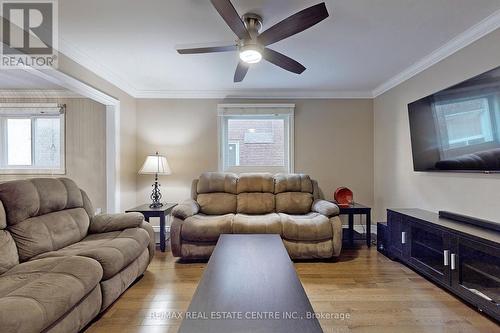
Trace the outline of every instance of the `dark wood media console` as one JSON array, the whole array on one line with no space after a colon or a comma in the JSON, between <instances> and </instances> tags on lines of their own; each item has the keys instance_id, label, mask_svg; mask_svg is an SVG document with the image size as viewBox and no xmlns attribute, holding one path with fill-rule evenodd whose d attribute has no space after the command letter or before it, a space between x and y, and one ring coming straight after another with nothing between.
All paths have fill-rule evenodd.
<instances>
[{"instance_id":1,"label":"dark wood media console","mask_svg":"<svg viewBox=\"0 0 500 333\"><path fill-rule=\"evenodd\" d=\"M392 259L397 259L464 300L500 322L500 232L494 230L441 217L438 214L418 209L391 209L387 211L388 225L388 256Z\"/></svg>"}]
</instances>

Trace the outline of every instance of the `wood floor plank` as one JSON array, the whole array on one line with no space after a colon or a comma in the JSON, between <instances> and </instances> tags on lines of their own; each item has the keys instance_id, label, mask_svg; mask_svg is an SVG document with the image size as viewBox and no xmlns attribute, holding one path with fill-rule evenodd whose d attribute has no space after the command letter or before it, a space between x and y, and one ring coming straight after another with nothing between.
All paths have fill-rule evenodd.
<instances>
[{"instance_id":1,"label":"wood floor plank","mask_svg":"<svg viewBox=\"0 0 500 333\"><path fill-rule=\"evenodd\" d=\"M295 268L314 309L318 313L338 317L318 318L325 333L434 333L495 333L500 332L499 325L468 306L458 299L399 263L390 260L377 252L375 248L345 249L337 262L320 262L308 261L295 263ZM124 333L176 333L182 320L175 315L182 315L187 309L205 268L205 263L181 264L168 252L164 253L158 252L143 278L121 296L105 313L85 331L89 333L119 332Z\"/></svg>"}]
</instances>

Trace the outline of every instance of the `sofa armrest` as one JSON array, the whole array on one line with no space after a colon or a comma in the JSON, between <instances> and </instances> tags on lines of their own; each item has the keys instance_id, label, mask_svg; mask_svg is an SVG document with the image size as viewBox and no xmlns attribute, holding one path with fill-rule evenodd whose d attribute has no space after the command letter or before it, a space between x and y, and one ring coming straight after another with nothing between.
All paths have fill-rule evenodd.
<instances>
[{"instance_id":1,"label":"sofa armrest","mask_svg":"<svg viewBox=\"0 0 500 333\"><path fill-rule=\"evenodd\" d=\"M172 254L175 257L182 257L182 252L181 248L182 246L181 231L184 220L181 219L175 216L173 216L170 229L170 242Z\"/></svg>"},{"instance_id":2,"label":"sofa armrest","mask_svg":"<svg viewBox=\"0 0 500 333\"><path fill-rule=\"evenodd\" d=\"M342 227L342 223L339 217L338 216L334 216L329 219L332 225L333 233L333 240L332 238L333 244L333 257L337 257L340 255L342 247L342 234L343 230Z\"/></svg>"},{"instance_id":3,"label":"sofa armrest","mask_svg":"<svg viewBox=\"0 0 500 333\"><path fill-rule=\"evenodd\" d=\"M149 256L149 262L151 262L155 254L156 246L156 242L154 230L150 223L146 222L147 221L142 221L139 227L147 232L148 232L150 239L148 246Z\"/></svg>"},{"instance_id":4,"label":"sofa armrest","mask_svg":"<svg viewBox=\"0 0 500 333\"><path fill-rule=\"evenodd\" d=\"M119 214L102 214L96 215L92 217L90 222L89 233L101 233L115 231L120 231L129 228L135 228L140 226L144 219L143 215L139 213L121 213Z\"/></svg>"},{"instance_id":5,"label":"sofa armrest","mask_svg":"<svg viewBox=\"0 0 500 333\"><path fill-rule=\"evenodd\" d=\"M200 207L198 203L194 200L192 199L188 199L173 208L172 213L173 216L183 220L191 216L198 214Z\"/></svg>"},{"instance_id":6,"label":"sofa armrest","mask_svg":"<svg viewBox=\"0 0 500 333\"><path fill-rule=\"evenodd\" d=\"M339 215L340 210L338 206L334 203L325 200L319 199L318 199L313 202L311 210L318 213L326 216L330 218L331 217Z\"/></svg>"}]
</instances>

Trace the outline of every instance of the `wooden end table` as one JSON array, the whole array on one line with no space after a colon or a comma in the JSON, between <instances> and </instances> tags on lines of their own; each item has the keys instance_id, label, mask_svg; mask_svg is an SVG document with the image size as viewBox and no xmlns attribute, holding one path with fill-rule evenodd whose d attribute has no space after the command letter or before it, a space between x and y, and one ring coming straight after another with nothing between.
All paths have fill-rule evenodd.
<instances>
[{"instance_id":1,"label":"wooden end table","mask_svg":"<svg viewBox=\"0 0 500 333\"><path fill-rule=\"evenodd\" d=\"M354 215L366 215L366 243L369 248L371 245L371 208L367 206L358 203L354 203L347 206L339 206L340 210L340 215L348 215L349 237L349 242L350 246L354 246ZM331 202L336 203L335 200Z\"/></svg>"},{"instance_id":2,"label":"wooden end table","mask_svg":"<svg viewBox=\"0 0 500 333\"><path fill-rule=\"evenodd\" d=\"M126 210L125 212L136 212L140 213L144 215L145 221L149 222L151 217L158 217L160 220L160 248L161 252L165 252L166 235L165 234L165 224L166 216L170 215L171 211L178 204L174 203L164 203L162 207L156 208L150 208L148 204L144 204L134 208Z\"/></svg>"}]
</instances>

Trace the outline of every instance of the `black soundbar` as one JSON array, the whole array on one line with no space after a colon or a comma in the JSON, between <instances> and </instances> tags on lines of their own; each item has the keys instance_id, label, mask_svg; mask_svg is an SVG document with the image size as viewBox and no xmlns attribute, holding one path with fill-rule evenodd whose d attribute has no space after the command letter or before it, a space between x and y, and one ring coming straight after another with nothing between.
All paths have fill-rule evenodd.
<instances>
[{"instance_id":1,"label":"black soundbar","mask_svg":"<svg viewBox=\"0 0 500 333\"><path fill-rule=\"evenodd\" d=\"M496 231L500 231L500 223L495 222L477 218L464 215L446 211L439 211L439 215L441 218L445 218L460 222L466 223L484 228L491 229Z\"/></svg>"}]
</instances>

